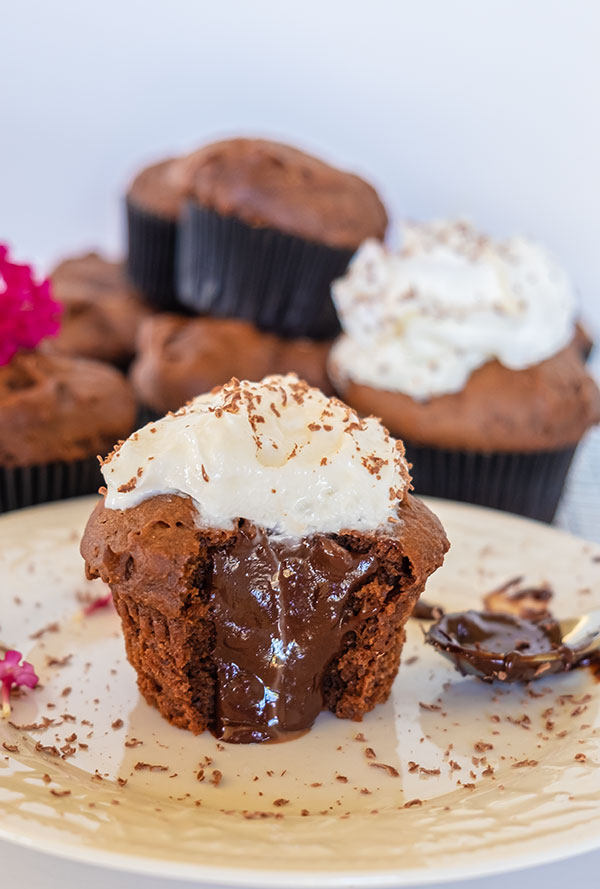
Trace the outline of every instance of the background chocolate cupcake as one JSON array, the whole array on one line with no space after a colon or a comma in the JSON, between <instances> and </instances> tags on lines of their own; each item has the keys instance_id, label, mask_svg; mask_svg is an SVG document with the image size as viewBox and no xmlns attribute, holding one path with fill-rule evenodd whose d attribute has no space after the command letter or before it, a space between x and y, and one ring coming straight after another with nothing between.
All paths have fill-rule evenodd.
<instances>
[{"instance_id":1,"label":"background chocolate cupcake","mask_svg":"<svg viewBox=\"0 0 600 889\"><path fill-rule=\"evenodd\" d=\"M94 252L64 260L50 274L53 295L61 303L62 311L60 331L47 343L51 349L62 354L106 361L120 367L126 367L134 355L137 332L141 322L153 311L145 303L138 292L128 282L122 264L108 261Z\"/></svg>"},{"instance_id":2,"label":"background chocolate cupcake","mask_svg":"<svg viewBox=\"0 0 600 889\"><path fill-rule=\"evenodd\" d=\"M131 370L131 378L138 400L146 409L148 417L161 415L171 410L176 410L196 395L209 391L231 377L242 379L258 379L270 374L284 374L293 370L312 386L332 392L325 369L330 342L319 342L306 339L286 339L261 331L249 322L236 319L204 318L189 318L172 314L158 314L143 323L138 340L138 352Z\"/></svg>"},{"instance_id":3,"label":"background chocolate cupcake","mask_svg":"<svg viewBox=\"0 0 600 889\"><path fill-rule=\"evenodd\" d=\"M57 334L59 326L60 306L51 298L49 282L36 283L28 267L9 262L6 249L0 246L0 282L2 293L0 304L0 512L52 500L96 491L100 478L96 456L132 430L135 416L135 403L132 391L124 376L107 364L42 351L40 345L45 338Z\"/></svg>"},{"instance_id":4,"label":"background chocolate cupcake","mask_svg":"<svg viewBox=\"0 0 600 889\"><path fill-rule=\"evenodd\" d=\"M262 328L286 336L328 339L340 329L328 290L332 280L343 272L356 248L367 237L383 238L387 224L387 214L375 190L358 176L335 168L295 148L267 140L239 138L210 144L181 161L178 171L188 190L188 199L182 212L177 252L177 286L180 300L195 312L248 319Z\"/></svg>"},{"instance_id":5,"label":"background chocolate cupcake","mask_svg":"<svg viewBox=\"0 0 600 889\"><path fill-rule=\"evenodd\" d=\"M415 462L414 482L416 491L505 509L548 521L553 518L573 452L588 428L600 420L600 393L584 367L582 353L574 339L577 304L569 279L542 248L522 238L495 243L460 221L407 226L403 249L392 255L374 241L364 245L345 276L332 288L344 331L330 353L330 373L339 394L361 412L374 412L405 442L409 458Z\"/></svg>"},{"instance_id":6,"label":"background chocolate cupcake","mask_svg":"<svg viewBox=\"0 0 600 889\"><path fill-rule=\"evenodd\" d=\"M20 351L10 363L0 368L0 512L43 502L96 492L101 481L97 457L133 430L136 414L135 401L129 385L120 372L104 363L38 352Z\"/></svg>"},{"instance_id":7,"label":"background chocolate cupcake","mask_svg":"<svg viewBox=\"0 0 600 889\"><path fill-rule=\"evenodd\" d=\"M178 159L171 158L149 166L138 173L129 187L126 197L127 228L128 234L127 273L132 284L156 307L164 309L172 308L177 302L175 286L175 259L178 219L185 197L185 182L178 176Z\"/></svg>"}]
</instances>

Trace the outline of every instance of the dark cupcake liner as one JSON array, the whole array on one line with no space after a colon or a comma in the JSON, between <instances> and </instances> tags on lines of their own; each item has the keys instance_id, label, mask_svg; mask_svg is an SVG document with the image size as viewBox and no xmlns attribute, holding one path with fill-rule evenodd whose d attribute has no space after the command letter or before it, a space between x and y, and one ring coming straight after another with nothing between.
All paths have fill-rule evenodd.
<instances>
[{"instance_id":1,"label":"dark cupcake liner","mask_svg":"<svg viewBox=\"0 0 600 889\"><path fill-rule=\"evenodd\" d=\"M413 464L412 473L415 493L486 506L515 513L545 522L553 520L575 450L575 447L554 451L541 451L530 453L481 453L453 450L445 450L405 443L407 459Z\"/></svg>"},{"instance_id":2,"label":"dark cupcake liner","mask_svg":"<svg viewBox=\"0 0 600 889\"><path fill-rule=\"evenodd\" d=\"M269 228L254 228L233 217L226 217L189 201L182 214L177 245L176 273L177 289L181 302L198 313L247 319L262 329L292 337L331 338L339 332L340 326L330 293L331 281L343 274L353 253L351 249L332 248Z\"/></svg>"},{"instance_id":3,"label":"dark cupcake liner","mask_svg":"<svg viewBox=\"0 0 600 889\"><path fill-rule=\"evenodd\" d=\"M586 325L585 326L580 320L576 325L575 330L574 343L581 355L584 362L587 362L595 346L595 343Z\"/></svg>"},{"instance_id":4,"label":"dark cupcake liner","mask_svg":"<svg viewBox=\"0 0 600 889\"><path fill-rule=\"evenodd\" d=\"M35 465L30 467L0 467L0 513L48 502L97 492L103 481L97 457L90 457L80 460Z\"/></svg>"},{"instance_id":5,"label":"dark cupcake liner","mask_svg":"<svg viewBox=\"0 0 600 889\"><path fill-rule=\"evenodd\" d=\"M175 308L177 304L175 285L175 262L177 231L177 222L165 219L140 208L127 198L126 204L128 235L128 252L126 266L128 276L133 285L157 308L165 310Z\"/></svg>"},{"instance_id":6,"label":"dark cupcake liner","mask_svg":"<svg viewBox=\"0 0 600 889\"><path fill-rule=\"evenodd\" d=\"M136 419L136 428L139 429L151 422L155 422L163 417L165 415L144 404L139 404Z\"/></svg>"}]
</instances>

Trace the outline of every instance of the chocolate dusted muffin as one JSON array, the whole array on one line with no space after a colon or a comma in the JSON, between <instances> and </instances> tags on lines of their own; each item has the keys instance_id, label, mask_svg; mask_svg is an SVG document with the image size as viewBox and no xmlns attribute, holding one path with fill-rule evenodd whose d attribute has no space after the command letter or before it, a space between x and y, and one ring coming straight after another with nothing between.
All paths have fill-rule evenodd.
<instances>
[{"instance_id":1,"label":"chocolate dusted muffin","mask_svg":"<svg viewBox=\"0 0 600 889\"><path fill-rule=\"evenodd\" d=\"M19 351L8 364L0 367L0 512L57 499L95 492L101 479L96 454L103 453L118 440L128 435L134 426L136 411L135 400L130 385L120 372L104 363L38 351Z\"/></svg>"},{"instance_id":2,"label":"chocolate dusted muffin","mask_svg":"<svg viewBox=\"0 0 600 889\"><path fill-rule=\"evenodd\" d=\"M186 182L179 173L179 159L170 158L146 167L137 174L128 189L125 199L128 236L127 273L131 281L155 307L163 310L173 308L177 303L175 287L175 260L178 220L186 195Z\"/></svg>"},{"instance_id":3,"label":"chocolate dusted muffin","mask_svg":"<svg viewBox=\"0 0 600 889\"><path fill-rule=\"evenodd\" d=\"M330 343L301 339L286 339L261 331L249 322L236 319L204 318L189 318L172 314L158 314L144 322L139 333L137 357L131 369L131 379L139 402L155 417L176 409L195 396L211 389L234 376L243 379L258 379L270 374L283 374L294 371L311 385L332 394L326 371L326 364Z\"/></svg>"},{"instance_id":4,"label":"chocolate dusted muffin","mask_svg":"<svg viewBox=\"0 0 600 889\"><path fill-rule=\"evenodd\" d=\"M30 267L9 261L7 247L0 246L0 512L97 490L99 472L96 455L117 439L130 433L134 421L135 407L133 393L126 379L116 370L107 365L43 351L43 347L59 332L61 307L52 297L50 280L37 281Z\"/></svg>"},{"instance_id":5,"label":"chocolate dusted muffin","mask_svg":"<svg viewBox=\"0 0 600 889\"><path fill-rule=\"evenodd\" d=\"M54 296L63 306L60 331L46 346L61 354L105 361L125 368L134 356L137 332L141 322L151 314L151 309L144 302L140 295L128 282L122 264L108 261L96 253L89 253L63 260L51 273L50 278Z\"/></svg>"},{"instance_id":6,"label":"chocolate dusted muffin","mask_svg":"<svg viewBox=\"0 0 600 889\"><path fill-rule=\"evenodd\" d=\"M548 521L553 518L575 448L587 430L600 420L600 392L585 368L580 348L574 339L577 305L571 285L563 272L542 248L520 237L494 243L463 222L438 222L407 227L403 249L392 255L381 245L370 241L359 251L346 276L335 283L332 289L344 331L330 352L329 372L338 393L359 412L376 412L391 430L405 441L408 457L415 463L414 482L417 492L493 506Z\"/></svg>"},{"instance_id":7,"label":"chocolate dusted muffin","mask_svg":"<svg viewBox=\"0 0 600 889\"><path fill-rule=\"evenodd\" d=\"M237 138L209 144L181 161L181 177L187 181L188 197L182 213L177 254L177 288L181 301L195 312L248 319L264 329L286 336L328 339L340 330L329 292L330 282L345 269L354 251L366 237L383 238L388 223L386 212L375 190L364 180L290 146L262 139Z\"/></svg>"},{"instance_id":8,"label":"chocolate dusted muffin","mask_svg":"<svg viewBox=\"0 0 600 889\"><path fill-rule=\"evenodd\" d=\"M289 375L254 383L233 381L133 435L107 458L102 467L108 489L88 521L81 545L88 578L100 577L110 585L123 626L128 656L137 673L141 692L170 722L198 733L209 727L216 736L233 743L289 738L308 729L323 708L342 718L358 719L387 697L398 668L406 622L430 574L441 564L449 543L437 518L409 493L410 479L401 442L394 441L376 418L361 420L350 408Z\"/></svg>"}]
</instances>

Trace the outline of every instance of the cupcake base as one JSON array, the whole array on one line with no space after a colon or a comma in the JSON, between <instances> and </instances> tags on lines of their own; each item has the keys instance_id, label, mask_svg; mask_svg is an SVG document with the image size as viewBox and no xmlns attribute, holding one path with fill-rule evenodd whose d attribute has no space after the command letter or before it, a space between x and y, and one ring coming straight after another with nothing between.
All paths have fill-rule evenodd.
<instances>
[{"instance_id":1,"label":"cupcake base","mask_svg":"<svg viewBox=\"0 0 600 889\"><path fill-rule=\"evenodd\" d=\"M482 453L454 450L447 450L410 444L405 441L406 459L413 464L412 473L415 493L475 504L511 512L549 523L554 518L570 465L575 451L574 447L556 451L541 451L530 453Z\"/></svg>"},{"instance_id":2,"label":"cupcake base","mask_svg":"<svg viewBox=\"0 0 600 889\"><path fill-rule=\"evenodd\" d=\"M0 513L48 502L97 492L102 482L102 478L97 458L91 457L77 461L56 462L28 467L0 468Z\"/></svg>"},{"instance_id":3,"label":"cupcake base","mask_svg":"<svg viewBox=\"0 0 600 889\"><path fill-rule=\"evenodd\" d=\"M162 310L173 309L178 305L175 288L175 262L177 231L177 221L165 219L144 210L128 199L126 205L128 233L128 253L126 265L127 274L131 282L146 298L155 307Z\"/></svg>"},{"instance_id":4,"label":"cupcake base","mask_svg":"<svg viewBox=\"0 0 600 889\"><path fill-rule=\"evenodd\" d=\"M176 267L178 292L181 302L197 313L240 318L252 321L262 329L276 332L284 336L326 339L338 334L340 327L330 294L330 283L344 272L353 253L351 249L334 248L319 244L269 228L254 228L232 217L227 217L189 202L182 215L178 239Z\"/></svg>"},{"instance_id":5,"label":"cupcake base","mask_svg":"<svg viewBox=\"0 0 600 889\"><path fill-rule=\"evenodd\" d=\"M290 738L309 728L321 709L331 709L338 717L357 720L387 698L397 670L404 638L404 626L428 577L441 563L448 544L439 522L420 501L408 496L400 507L399 518L389 534L349 532L342 535L312 535L297 541L269 536L268 532L241 519L232 531L198 527L196 510L189 498L160 494L126 510L109 510L100 501L89 521L80 546L88 577L100 577L110 585L122 624L128 658L136 670L141 693L169 722L197 733L209 728L216 736L233 743Z\"/></svg>"}]
</instances>

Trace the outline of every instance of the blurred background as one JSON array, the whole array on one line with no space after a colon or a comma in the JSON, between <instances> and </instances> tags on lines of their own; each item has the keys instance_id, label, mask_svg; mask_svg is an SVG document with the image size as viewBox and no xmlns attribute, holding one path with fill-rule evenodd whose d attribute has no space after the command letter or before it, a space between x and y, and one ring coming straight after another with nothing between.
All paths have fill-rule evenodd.
<instances>
[{"instance_id":1,"label":"blurred background","mask_svg":"<svg viewBox=\"0 0 600 889\"><path fill-rule=\"evenodd\" d=\"M525 233L544 241L567 266L578 286L587 320L600 330L600 287L598 169L600 161L600 120L596 108L596 88L600 80L600 7L589 0L368 0L237 0L105 0L100 4L69 0L2 2L0 69L0 239L11 243L15 257L48 265L62 255L95 246L118 256L123 242L121 195L132 173L147 162L225 134L267 135L289 140L338 164L365 173L380 189L394 218L464 214L493 234Z\"/></svg>"}]
</instances>

